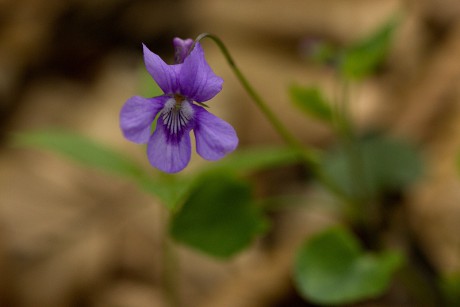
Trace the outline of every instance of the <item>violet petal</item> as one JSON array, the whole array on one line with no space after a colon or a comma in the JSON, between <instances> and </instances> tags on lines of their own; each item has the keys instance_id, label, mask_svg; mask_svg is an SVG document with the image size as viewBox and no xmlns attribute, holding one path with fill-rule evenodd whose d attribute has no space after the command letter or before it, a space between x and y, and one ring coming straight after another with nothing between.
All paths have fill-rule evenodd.
<instances>
[{"instance_id":1,"label":"violet petal","mask_svg":"<svg viewBox=\"0 0 460 307\"><path fill-rule=\"evenodd\" d=\"M158 119L156 130L151 137L147 147L147 155L151 165L167 173L175 173L180 171L186 167L190 160L191 156L191 145L189 133L190 130L186 131L180 138L171 137L160 115Z\"/></svg>"},{"instance_id":2,"label":"violet petal","mask_svg":"<svg viewBox=\"0 0 460 307\"><path fill-rule=\"evenodd\" d=\"M152 52L143 44L144 59L145 65L147 70L152 77L165 94L169 94L177 92L177 73L178 69L177 65L169 65L164 62L159 56Z\"/></svg>"},{"instance_id":3,"label":"violet petal","mask_svg":"<svg viewBox=\"0 0 460 307\"><path fill-rule=\"evenodd\" d=\"M181 94L197 102L203 102L212 98L221 91L222 87L223 79L214 74L211 68L206 61L204 56L204 52L199 43L196 44L188 57L186 57L183 63L178 77L179 81Z\"/></svg>"},{"instance_id":4,"label":"violet petal","mask_svg":"<svg viewBox=\"0 0 460 307\"><path fill-rule=\"evenodd\" d=\"M238 138L234 129L231 125L199 106L194 106L195 114L195 125L194 130L196 142L196 150L200 156L207 160L217 160L236 149L238 142Z\"/></svg>"},{"instance_id":5,"label":"violet petal","mask_svg":"<svg viewBox=\"0 0 460 307\"><path fill-rule=\"evenodd\" d=\"M162 109L165 103L170 98L167 96L160 96L152 98L145 98L138 96L130 97L123 106L120 112L120 127L126 139L139 144L147 143L151 134L151 125L159 111Z\"/></svg>"}]
</instances>

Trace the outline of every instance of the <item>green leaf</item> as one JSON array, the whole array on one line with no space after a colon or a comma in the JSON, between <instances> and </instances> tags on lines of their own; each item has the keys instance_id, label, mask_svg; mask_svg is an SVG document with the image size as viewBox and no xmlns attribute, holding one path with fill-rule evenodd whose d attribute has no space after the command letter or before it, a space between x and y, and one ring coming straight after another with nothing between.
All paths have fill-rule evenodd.
<instances>
[{"instance_id":1,"label":"green leaf","mask_svg":"<svg viewBox=\"0 0 460 307\"><path fill-rule=\"evenodd\" d=\"M299 161L299 156L296 150L286 147L256 147L252 148L247 148L238 150L222 159L218 161L210 163L195 173L184 177L173 176L164 184L169 188L164 191L155 191L164 194L163 199L168 199L169 203L176 203L182 199L197 182L199 183L202 177L219 172L231 174L238 173L247 173L294 163ZM170 180L175 180L178 184L170 184ZM163 179L160 184L165 181ZM166 176L165 174L162 178ZM157 188L158 184L155 187Z\"/></svg>"},{"instance_id":2,"label":"green leaf","mask_svg":"<svg viewBox=\"0 0 460 307\"><path fill-rule=\"evenodd\" d=\"M227 258L246 248L257 234L266 228L266 222L258 208L254 206L251 195L251 188L247 183L222 172L210 174L202 177L199 183L194 186L180 211L174 215L171 224L170 233L177 241L208 254L220 258Z\"/></svg>"},{"instance_id":3,"label":"green leaf","mask_svg":"<svg viewBox=\"0 0 460 307\"><path fill-rule=\"evenodd\" d=\"M247 172L269 167L295 162L298 158L294 150L287 148L256 148L239 151L213 164L191 177L163 174L152 176L151 169L138 164L124 154L104 145L83 136L74 133L61 131L42 131L16 134L14 138L16 145L33 147L54 152L85 166L116 174L134 181L144 190L162 200L169 209L173 209L187 194L195 182L202 174L216 171L239 172Z\"/></svg>"},{"instance_id":4,"label":"green leaf","mask_svg":"<svg viewBox=\"0 0 460 307\"><path fill-rule=\"evenodd\" d=\"M460 306L460 273L456 272L457 273L452 273L447 275L442 278L440 282L440 286L446 300L446 306Z\"/></svg>"},{"instance_id":5,"label":"green leaf","mask_svg":"<svg viewBox=\"0 0 460 307\"><path fill-rule=\"evenodd\" d=\"M17 145L26 146L31 146L55 152L82 164L125 176L131 177L139 174L143 171L137 164L122 154L87 138L73 133L58 131L45 131L41 132L33 132L16 134L14 140Z\"/></svg>"},{"instance_id":6,"label":"green leaf","mask_svg":"<svg viewBox=\"0 0 460 307\"><path fill-rule=\"evenodd\" d=\"M364 252L355 237L343 228L334 227L320 233L305 242L299 251L295 264L294 273L296 285L303 297L317 304L332 305L350 304L362 300L376 297L384 293L390 284L392 275L402 265L402 256L395 252L387 252L379 254L373 254Z\"/></svg>"},{"instance_id":7,"label":"green leaf","mask_svg":"<svg viewBox=\"0 0 460 307\"><path fill-rule=\"evenodd\" d=\"M148 192L160 198L168 208L173 208L184 194L188 185L186 181L171 177L166 179L166 175L161 178L156 178L152 176L141 166L123 154L107 146L101 144L85 137L74 133L59 131L42 131L16 134L14 138L15 145L35 147L39 149L51 151L61 155L85 166L94 168L121 176L133 180L142 188Z\"/></svg>"},{"instance_id":8,"label":"green leaf","mask_svg":"<svg viewBox=\"0 0 460 307\"><path fill-rule=\"evenodd\" d=\"M193 182L190 178L185 178L180 176L164 174L162 174L158 177L154 177L150 175L133 178L136 183L144 190L149 193L159 198L168 209L173 210L177 207L180 202L184 199L191 187Z\"/></svg>"},{"instance_id":9,"label":"green leaf","mask_svg":"<svg viewBox=\"0 0 460 307\"><path fill-rule=\"evenodd\" d=\"M289 89L290 95L292 100L297 107L304 112L309 115L321 120L328 122L332 122L332 115L333 113L331 108L327 101L317 87L303 87L296 85L292 85Z\"/></svg>"},{"instance_id":10,"label":"green leaf","mask_svg":"<svg viewBox=\"0 0 460 307\"><path fill-rule=\"evenodd\" d=\"M330 64L335 62L337 57L337 52L338 54L337 48L330 43L325 41L318 41L314 43L312 43L311 49L309 53L309 57L315 62L321 64Z\"/></svg>"},{"instance_id":11,"label":"green leaf","mask_svg":"<svg viewBox=\"0 0 460 307\"><path fill-rule=\"evenodd\" d=\"M143 63L141 67L139 70L139 92L141 96L146 97L154 97L162 95L163 93L161 89L153 79L152 77L145 68Z\"/></svg>"},{"instance_id":12,"label":"green leaf","mask_svg":"<svg viewBox=\"0 0 460 307\"><path fill-rule=\"evenodd\" d=\"M402 189L417 179L422 173L423 165L420 157L417 151L409 144L399 140L380 137L368 137L370 138L361 139L356 142L351 150L341 147L324 158L322 163L324 172L336 183L341 190L346 192L351 197L360 197L355 193L365 193L369 196L378 196L385 192L389 192ZM359 163L357 169L353 169L352 158ZM357 155L353 158L349 155Z\"/></svg>"},{"instance_id":13,"label":"green leaf","mask_svg":"<svg viewBox=\"0 0 460 307\"><path fill-rule=\"evenodd\" d=\"M257 147L255 148L249 148L238 150L219 161L215 162L204 168L203 173L220 171L223 172L249 172L294 163L299 160L298 152L288 147Z\"/></svg>"},{"instance_id":14,"label":"green leaf","mask_svg":"<svg viewBox=\"0 0 460 307\"><path fill-rule=\"evenodd\" d=\"M398 24L398 18L394 18L393 18L375 31L374 33L344 50L342 58L340 62L340 71L344 77L352 79L361 79L374 72L377 67L383 62L387 54L396 28Z\"/></svg>"}]
</instances>

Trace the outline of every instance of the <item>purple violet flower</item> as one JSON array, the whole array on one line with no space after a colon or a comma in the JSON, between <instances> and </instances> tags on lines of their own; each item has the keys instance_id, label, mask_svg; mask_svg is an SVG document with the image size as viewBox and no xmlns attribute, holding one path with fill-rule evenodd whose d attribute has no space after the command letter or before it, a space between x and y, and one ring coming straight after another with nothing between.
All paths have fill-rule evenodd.
<instances>
[{"instance_id":1,"label":"purple violet flower","mask_svg":"<svg viewBox=\"0 0 460 307\"><path fill-rule=\"evenodd\" d=\"M194 103L200 104L212 98L221 91L223 80L214 73L206 61L200 44L196 43L194 49L190 51L194 41L190 39L182 40L175 37L174 42L176 64L170 66L143 44L144 60L147 70L163 91L163 95L151 98L136 96L129 98L121 109L120 116L120 126L125 138L133 142L141 144L147 143L147 155L151 165L167 173L175 173L184 169L191 159L191 144L189 132L193 129L195 136L197 153L206 160L218 160L234 150L238 144L238 139L235 131L231 125L210 113L203 107ZM151 125L158 114L156 130L151 135Z\"/></svg>"}]
</instances>

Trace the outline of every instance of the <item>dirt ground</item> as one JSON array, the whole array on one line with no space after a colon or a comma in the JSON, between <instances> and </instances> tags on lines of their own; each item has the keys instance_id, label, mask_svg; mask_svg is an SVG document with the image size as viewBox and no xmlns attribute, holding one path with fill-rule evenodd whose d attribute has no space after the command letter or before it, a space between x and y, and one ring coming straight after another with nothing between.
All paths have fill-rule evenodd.
<instances>
[{"instance_id":1,"label":"dirt ground","mask_svg":"<svg viewBox=\"0 0 460 307\"><path fill-rule=\"evenodd\" d=\"M0 7L0 307L61 307L70 306L121 307L168 306L162 290L163 242L165 211L155 198L142 192L131 182L79 166L50 153L11 146L12 133L53 128L74 131L130 154L149 168L143 150L122 138L118 123L119 110L127 98L139 93L139 78L142 65L141 42L166 58L172 54L172 37L194 37L203 32L215 33L223 39L242 70L288 126L304 142L320 146L331 144L334 138L330 130L315 120L305 121L305 117L290 106L286 88L293 82L319 85L332 97L338 81L331 70L306 61L301 52L301 43L311 37L326 38L338 44L350 43L376 28L395 12L404 13L387 61L375 76L353 86L352 113L360 130L379 128L394 136L408 138L421 149L425 164L423 178L403 195L402 202L403 222L432 268L444 275L460 271L460 176L457 165L460 147L460 2L456 0L268 0L264 1L222 0L175 1L122 0L100 1L78 0L2 0ZM218 307L315 306L300 301L293 293L290 270L294 251L305 236L334 222L337 217L306 207L273 215L273 228L267 238L261 238L247 251L227 262L218 261L182 246L176 246L180 274L176 283L182 307ZM241 147L282 143L280 138L250 101L215 46L205 41L204 46L208 62L225 81L223 92L212 101L212 111L232 124L238 132ZM270 172L270 179L260 180L261 189L301 189L297 178L290 168ZM396 294L356 306L414 306L396 290ZM193 155L191 169L207 163Z\"/></svg>"}]
</instances>

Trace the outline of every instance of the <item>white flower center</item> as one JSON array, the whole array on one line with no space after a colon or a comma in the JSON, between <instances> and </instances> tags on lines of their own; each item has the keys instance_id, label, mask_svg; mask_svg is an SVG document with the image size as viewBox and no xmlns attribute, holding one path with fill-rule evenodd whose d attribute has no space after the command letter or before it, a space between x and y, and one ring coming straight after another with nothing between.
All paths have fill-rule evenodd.
<instances>
[{"instance_id":1,"label":"white flower center","mask_svg":"<svg viewBox=\"0 0 460 307\"><path fill-rule=\"evenodd\" d=\"M184 127L189 123L193 116L194 111L190 103L181 96L175 94L174 98L169 99L165 104L163 108L161 116L165 125L170 133L176 135L181 132Z\"/></svg>"}]
</instances>

